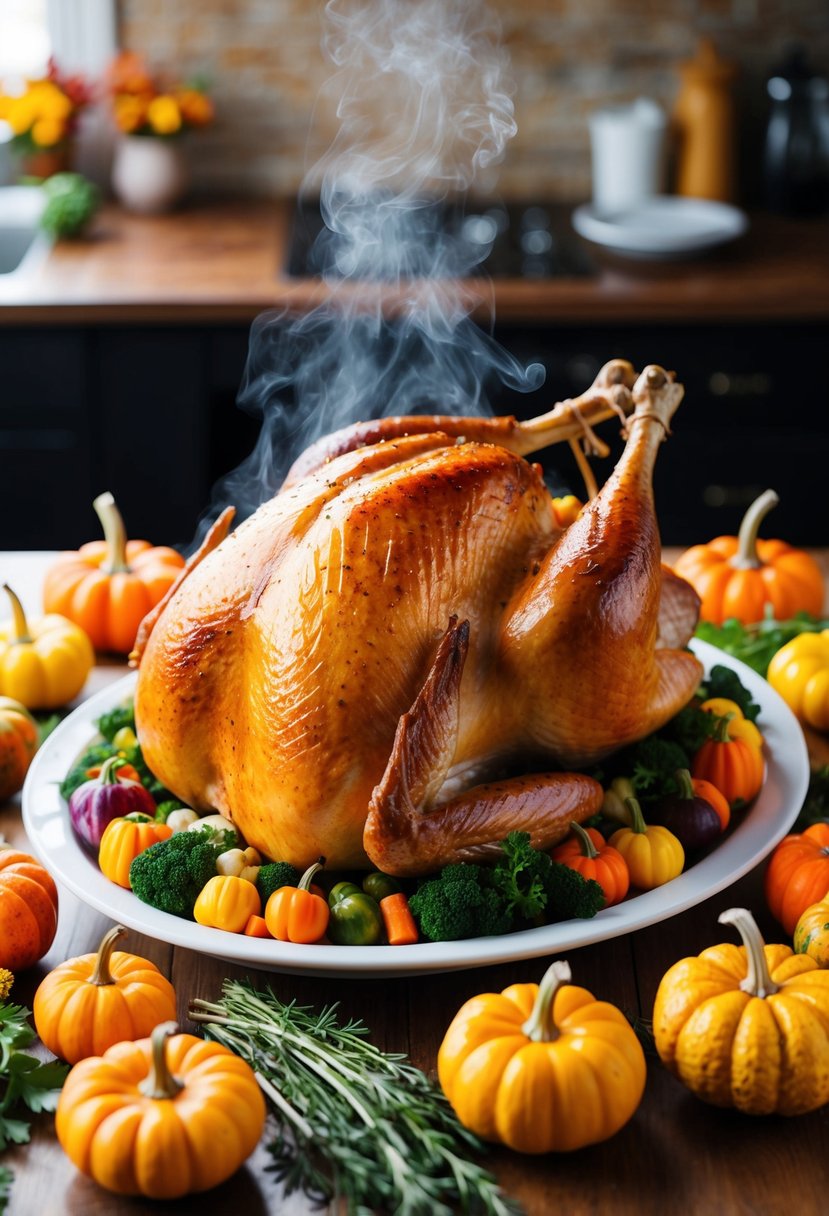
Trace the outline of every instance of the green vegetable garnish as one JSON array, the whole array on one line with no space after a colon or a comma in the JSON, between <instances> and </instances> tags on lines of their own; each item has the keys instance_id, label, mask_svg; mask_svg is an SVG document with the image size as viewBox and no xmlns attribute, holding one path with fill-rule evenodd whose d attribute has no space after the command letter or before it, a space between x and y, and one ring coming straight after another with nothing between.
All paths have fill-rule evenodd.
<instances>
[{"instance_id":1,"label":"green vegetable garnish","mask_svg":"<svg viewBox=\"0 0 829 1216\"><path fill-rule=\"evenodd\" d=\"M809 786L805 800L797 819L791 830L793 832L801 832L810 825L829 820L829 763L817 769L812 769Z\"/></svg>"},{"instance_id":2,"label":"green vegetable garnish","mask_svg":"<svg viewBox=\"0 0 829 1216\"><path fill-rule=\"evenodd\" d=\"M131 887L135 895L144 902L163 911L182 917L192 917L193 908L200 891L216 873L216 861L220 854L232 845L233 832L218 832L206 828L199 831L186 831L175 833L167 839L152 845L137 856L131 864L129 875Z\"/></svg>"},{"instance_id":3,"label":"green vegetable garnish","mask_svg":"<svg viewBox=\"0 0 829 1216\"><path fill-rule=\"evenodd\" d=\"M594 916L605 904L600 884L585 879L570 868L553 862L547 854L531 847L529 833L513 832L502 843L503 856L490 868L462 863L445 867L437 878L426 881L410 899L410 907L423 935L430 940L442 941L501 934L535 923Z\"/></svg>"},{"instance_id":4,"label":"green vegetable garnish","mask_svg":"<svg viewBox=\"0 0 829 1216\"><path fill-rule=\"evenodd\" d=\"M735 619L728 620L720 627L707 622L700 622L696 631L696 636L741 660L764 677L774 654L793 638L804 632L819 632L829 627L829 619L821 619L802 613L784 621L776 621L771 613L760 622L749 625L743 625Z\"/></svg>"},{"instance_id":5,"label":"green vegetable garnish","mask_svg":"<svg viewBox=\"0 0 829 1216\"><path fill-rule=\"evenodd\" d=\"M258 873L256 885L264 908L273 892L284 886L296 886L301 876L300 871L290 863L284 862L273 862L261 866Z\"/></svg>"},{"instance_id":6,"label":"green vegetable garnish","mask_svg":"<svg viewBox=\"0 0 829 1216\"><path fill-rule=\"evenodd\" d=\"M40 221L42 228L51 235L58 238L70 238L80 234L96 212L99 202L99 192L94 184L81 174L68 172L53 175L44 182L42 187L47 199Z\"/></svg>"},{"instance_id":7,"label":"green vegetable garnish","mask_svg":"<svg viewBox=\"0 0 829 1216\"><path fill-rule=\"evenodd\" d=\"M135 725L134 704L132 700L128 702L117 706L101 715L96 721L96 725L99 732L108 743L113 743L115 736L121 729L128 728L135 734Z\"/></svg>"},{"instance_id":8,"label":"green vegetable garnish","mask_svg":"<svg viewBox=\"0 0 829 1216\"><path fill-rule=\"evenodd\" d=\"M331 906L327 935L333 943L339 945L376 945L382 941L384 932L384 922L378 903L374 898L358 889L355 893L346 894Z\"/></svg>"},{"instance_id":9,"label":"green vegetable garnish","mask_svg":"<svg viewBox=\"0 0 829 1216\"><path fill-rule=\"evenodd\" d=\"M730 668L720 665L714 665L711 670L703 685L704 692L706 698L723 698L731 700L738 704L746 719L755 722L760 712L760 707L752 698L750 693L741 682L737 674Z\"/></svg>"},{"instance_id":10,"label":"green vegetable garnish","mask_svg":"<svg viewBox=\"0 0 829 1216\"><path fill-rule=\"evenodd\" d=\"M44 1063L24 1050L35 1041L36 1035L28 1023L29 1010L17 1005L0 1001L0 1153L11 1145L28 1143L30 1136L30 1122L21 1116L24 1108L33 1113L54 1112L62 1085L69 1070L68 1066L55 1060ZM6 1185L11 1181L8 1175Z\"/></svg>"},{"instance_id":11,"label":"green vegetable garnish","mask_svg":"<svg viewBox=\"0 0 829 1216\"><path fill-rule=\"evenodd\" d=\"M318 1201L339 1201L351 1216L371 1212L393 1212L403 1216L451 1216L455 1213L478 1213L482 1216L510 1216L519 1210L502 1194L494 1177L469 1156L483 1154L483 1144L460 1125L440 1091L402 1055L385 1053L367 1041L368 1029L358 1020L339 1025L334 1005L317 1014L308 1008L281 1002L270 988L262 993L245 982L225 981L221 1002L192 1001L189 1017L204 1025L206 1034L242 1057L254 1070L277 1123L277 1137L269 1146L278 1177L289 1193L299 1189Z\"/></svg>"},{"instance_id":12,"label":"green vegetable garnish","mask_svg":"<svg viewBox=\"0 0 829 1216\"><path fill-rule=\"evenodd\" d=\"M8 1167L0 1166L0 1216L6 1211L11 1193L11 1186L13 1179L12 1171Z\"/></svg>"}]
</instances>

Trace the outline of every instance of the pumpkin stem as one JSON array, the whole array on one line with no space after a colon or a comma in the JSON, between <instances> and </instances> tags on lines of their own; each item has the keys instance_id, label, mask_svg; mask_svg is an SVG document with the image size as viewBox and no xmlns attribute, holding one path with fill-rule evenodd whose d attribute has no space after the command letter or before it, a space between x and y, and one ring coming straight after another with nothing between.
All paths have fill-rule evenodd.
<instances>
[{"instance_id":1,"label":"pumpkin stem","mask_svg":"<svg viewBox=\"0 0 829 1216\"><path fill-rule=\"evenodd\" d=\"M96 986L107 986L117 983L111 974L110 965L112 952L118 939L126 935L127 931L123 925L117 925L110 928L104 936L99 946L94 970L87 981Z\"/></svg>"},{"instance_id":2,"label":"pumpkin stem","mask_svg":"<svg viewBox=\"0 0 829 1216\"><path fill-rule=\"evenodd\" d=\"M101 524L108 549L107 561L100 568L107 573L129 572L130 568L126 556L127 539L125 526L112 494L107 491L97 496L92 504Z\"/></svg>"},{"instance_id":3,"label":"pumpkin stem","mask_svg":"<svg viewBox=\"0 0 829 1216\"><path fill-rule=\"evenodd\" d=\"M166 1044L169 1036L178 1033L179 1027L175 1022L169 1021L157 1025L151 1033L151 1058L150 1069L146 1077L138 1086L141 1093L146 1097L156 1100L171 1100L184 1089L184 1085L170 1072L166 1057Z\"/></svg>"},{"instance_id":4,"label":"pumpkin stem","mask_svg":"<svg viewBox=\"0 0 829 1216\"><path fill-rule=\"evenodd\" d=\"M678 796L682 800L693 800L696 796L693 788L691 776L689 770L685 769L676 770L675 777L679 790Z\"/></svg>"},{"instance_id":5,"label":"pumpkin stem","mask_svg":"<svg viewBox=\"0 0 829 1216\"><path fill-rule=\"evenodd\" d=\"M768 489L749 506L741 523L738 535L738 550L734 557L730 559L730 565L736 569L755 569L763 566L757 554L757 541L759 528L766 515L779 503L779 498L775 491Z\"/></svg>"},{"instance_id":6,"label":"pumpkin stem","mask_svg":"<svg viewBox=\"0 0 829 1216\"><path fill-rule=\"evenodd\" d=\"M325 863L325 857L320 857L317 862L313 863L304 873L297 884L297 888L303 890L309 890L314 876L318 871L322 869Z\"/></svg>"},{"instance_id":7,"label":"pumpkin stem","mask_svg":"<svg viewBox=\"0 0 829 1216\"><path fill-rule=\"evenodd\" d=\"M28 625L23 607L19 598L9 585L4 583L2 588L7 594L11 602L15 637L15 643L31 643L33 639L29 632Z\"/></svg>"},{"instance_id":8,"label":"pumpkin stem","mask_svg":"<svg viewBox=\"0 0 829 1216\"><path fill-rule=\"evenodd\" d=\"M731 737L729 731L729 725L731 721L735 716L732 712L718 719L712 739L718 743L727 743L731 741Z\"/></svg>"},{"instance_id":9,"label":"pumpkin stem","mask_svg":"<svg viewBox=\"0 0 829 1216\"><path fill-rule=\"evenodd\" d=\"M584 829L580 823L574 821L569 824L570 830L574 832L579 842L581 854L584 858L595 859L600 855L588 832Z\"/></svg>"},{"instance_id":10,"label":"pumpkin stem","mask_svg":"<svg viewBox=\"0 0 829 1216\"><path fill-rule=\"evenodd\" d=\"M541 981L533 1009L528 1020L522 1026L522 1033L535 1042L553 1042L560 1036L552 1017L552 1007L556 993L560 986L571 982L571 970L567 961L561 960L552 963Z\"/></svg>"},{"instance_id":11,"label":"pumpkin stem","mask_svg":"<svg viewBox=\"0 0 829 1216\"><path fill-rule=\"evenodd\" d=\"M747 961L747 973L745 978L740 984L740 989L753 997L765 998L777 992L780 987L771 979L765 955L763 939L752 913L744 908L732 908L722 913L718 919L720 923L734 925L740 934L746 951Z\"/></svg>"},{"instance_id":12,"label":"pumpkin stem","mask_svg":"<svg viewBox=\"0 0 829 1216\"><path fill-rule=\"evenodd\" d=\"M630 815L631 827L632 831L638 834L644 834L647 830L647 826L644 819L640 803L636 797L626 797L624 800L625 807Z\"/></svg>"}]
</instances>

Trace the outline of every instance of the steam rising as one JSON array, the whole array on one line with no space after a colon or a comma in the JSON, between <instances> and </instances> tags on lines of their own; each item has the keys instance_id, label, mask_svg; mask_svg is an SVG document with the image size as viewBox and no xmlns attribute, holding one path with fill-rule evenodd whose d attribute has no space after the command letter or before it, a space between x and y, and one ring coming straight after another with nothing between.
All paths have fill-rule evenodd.
<instances>
[{"instance_id":1,"label":"steam rising","mask_svg":"<svg viewBox=\"0 0 829 1216\"><path fill-rule=\"evenodd\" d=\"M335 97L339 130L328 151L308 175L302 192L319 198L325 227L312 254L324 285L323 304L304 316L265 313L254 322L239 405L264 421L256 448L244 463L215 487L208 519L231 501L242 519L277 491L293 459L316 438L354 422L395 413L489 413L485 384L493 378L525 392L538 387L544 372L536 365L526 370L469 318L471 303L461 283L487 255L492 243L461 239L456 227L444 225L447 207L458 217L469 187L489 188L508 141L516 133L507 60L493 15L478 0L329 0L323 48L337 69L325 91Z\"/></svg>"}]
</instances>

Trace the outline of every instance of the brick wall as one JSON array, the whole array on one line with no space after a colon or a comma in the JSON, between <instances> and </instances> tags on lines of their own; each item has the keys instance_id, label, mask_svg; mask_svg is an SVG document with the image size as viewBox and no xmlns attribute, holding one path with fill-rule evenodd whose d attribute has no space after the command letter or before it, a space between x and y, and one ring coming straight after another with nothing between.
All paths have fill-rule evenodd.
<instances>
[{"instance_id":1,"label":"brick wall","mask_svg":"<svg viewBox=\"0 0 829 1216\"><path fill-rule=\"evenodd\" d=\"M589 195L589 158L586 117L599 103L650 95L669 107L677 87L676 64L693 53L698 35L711 35L721 52L739 61L741 73L736 89L740 116L742 195L750 203L757 187L757 166L765 117L764 79L789 42L805 42L816 67L829 72L829 6L825 0L489 0L500 17L513 68L518 135L510 142L500 177L500 191L504 196L575 199ZM331 103L317 97L331 70L320 49L321 5L317 0L119 0L121 45L145 53L152 65L178 74L207 73L221 118L214 128L191 138L196 186L209 192L292 193L336 129Z\"/></svg>"}]
</instances>

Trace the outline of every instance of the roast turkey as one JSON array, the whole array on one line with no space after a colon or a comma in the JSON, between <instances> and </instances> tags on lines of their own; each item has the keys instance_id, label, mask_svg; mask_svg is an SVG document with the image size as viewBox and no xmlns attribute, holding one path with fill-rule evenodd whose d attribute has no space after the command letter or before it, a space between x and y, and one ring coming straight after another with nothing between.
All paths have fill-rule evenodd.
<instances>
[{"instance_id":1,"label":"roast turkey","mask_svg":"<svg viewBox=\"0 0 829 1216\"><path fill-rule=\"evenodd\" d=\"M580 771L663 724L689 700L702 677L698 660L684 648L696 622L698 600L687 584L662 570L652 491L653 464L683 391L670 374L653 365L637 377L629 363L608 363L588 392L535 420L423 417L385 419L351 428L317 444L298 461L280 492L229 535L230 511L222 517L169 594L144 623L137 647L136 727L148 764L161 781L189 806L222 811L264 855L303 866L323 855L332 869L373 866L397 875L428 873L449 862L485 857L510 830L527 830L538 847L550 846L601 805L600 785ZM539 469L523 457L558 439L574 439L614 412L628 419L625 449L607 483L563 532Z\"/></svg>"}]
</instances>

